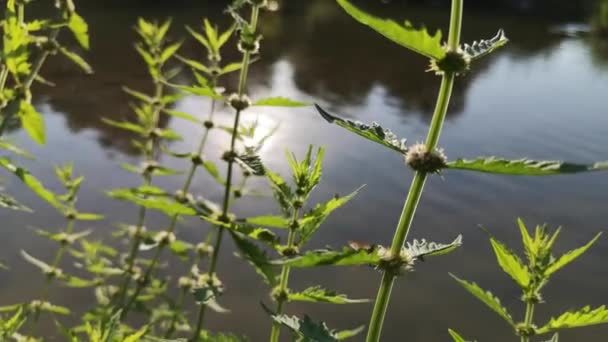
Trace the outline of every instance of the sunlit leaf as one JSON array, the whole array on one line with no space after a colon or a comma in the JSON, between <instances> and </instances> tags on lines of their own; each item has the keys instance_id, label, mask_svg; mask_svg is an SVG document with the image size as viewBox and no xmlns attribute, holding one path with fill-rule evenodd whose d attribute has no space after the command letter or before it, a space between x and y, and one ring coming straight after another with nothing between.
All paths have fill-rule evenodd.
<instances>
[{"instance_id":1,"label":"sunlit leaf","mask_svg":"<svg viewBox=\"0 0 608 342\"><path fill-rule=\"evenodd\" d=\"M471 58L471 60L475 60L487 55L500 48L507 44L509 40L507 39L503 30L501 28L493 38L485 40L475 41L471 44L464 44L462 48Z\"/></svg>"},{"instance_id":2,"label":"sunlit leaf","mask_svg":"<svg viewBox=\"0 0 608 342\"><path fill-rule=\"evenodd\" d=\"M496 297L489 291L485 291L479 287L476 283L468 282L459 278L452 274L449 275L453 278L469 292L485 304L491 309L507 321L511 326L515 325L513 319L505 307L501 304L500 300Z\"/></svg>"},{"instance_id":3,"label":"sunlit leaf","mask_svg":"<svg viewBox=\"0 0 608 342\"><path fill-rule=\"evenodd\" d=\"M599 233L589 242L585 245L581 247L574 250L570 251L556 259L555 261L551 263L544 273L547 277L554 273L568 264L573 261L584 253L598 240L602 233Z\"/></svg>"},{"instance_id":4,"label":"sunlit leaf","mask_svg":"<svg viewBox=\"0 0 608 342\"><path fill-rule=\"evenodd\" d=\"M21 121L23 127L32 139L39 144L45 144L46 140L45 126L44 121L41 114L35 109L33 105L26 101L21 101L19 107L18 115Z\"/></svg>"},{"instance_id":5,"label":"sunlit leaf","mask_svg":"<svg viewBox=\"0 0 608 342\"><path fill-rule=\"evenodd\" d=\"M73 34L76 39L82 47L88 50L89 48L89 41L88 26L85 20L80 16L74 12L69 15L70 17L68 23L68 27Z\"/></svg>"},{"instance_id":6,"label":"sunlit leaf","mask_svg":"<svg viewBox=\"0 0 608 342\"><path fill-rule=\"evenodd\" d=\"M235 157L235 161L242 167L253 175L257 176L261 176L265 175L265 169L261 159L258 155L254 154L244 154Z\"/></svg>"},{"instance_id":7,"label":"sunlit leaf","mask_svg":"<svg viewBox=\"0 0 608 342\"><path fill-rule=\"evenodd\" d=\"M288 229L289 227L290 220L284 217L278 216L266 215L262 216L247 218L243 220L250 224L283 229Z\"/></svg>"},{"instance_id":8,"label":"sunlit leaf","mask_svg":"<svg viewBox=\"0 0 608 342\"><path fill-rule=\"evenodd\" d=\"M346 295L337 293L320 287L321 286L313 286L315 287L310 287L300 292L293 292L288 294L288 300L293 301L318 302L330 303L335 304L342 304L365 303L370 301L367 299L349 299Z\"/></svg>"},{"instance_id":9,"label":"sunlit leaf","mask_svg":"<svg viewBox=\"0 0 608 342\"><path fill-rule=\"evenodd\" d=\"M203 122L202 121L195 117L189 114L175 110L163 109L163 113L164 112L169 115L183 119L193 122L201 124Z\"/></svg>"},{"instance_id":10,"label":"sunlit leaf","mask_svg":"<svg viewBox=\"0 0 608 342\"><path fill-rule=\"evenodd\" d=\"M608 311L604 305L592 310L589 306L587 306L577 311L567 312L556 318L551 318L548 323L537 330L537 335L568 328L575 328L608 323Z\"/></svg>"},{"instance_id":11,"label":"sunlit leaf","mask_svg":"<svg viewBox=\"0 0 608 342\"><path fill-rule=\"evenodd\" d=\"M329 113L319 106L315 105L321 116L330 123L333 123L345 129L363 137L369 140L377 143L403 154L407 153L406 140L404 139L400 139L388 129L386 129L376 123L372 123L372 125L368 125L360 122L342 118Z\"/></svg>"},{"instance_id":12,"label":"sunlit leaf","mask_svg":"<svg viewBox=\"0 0 608 342\"><path fill-rule=\"evenodd\" d=\"M0 148L18 155L25 158L29 159L33 159L33 157L26 151L8 142L0 140Z\"/></svg>"},{"instance_id":13,"label":"sunlit leaf","mask_svg":"<svg viewBox=\"0 0 608 342\"><path fill-rule=\"evenodd\" d=\"M183 215L196 215L196 211L193 209L187 206L177 202L171 198L165 197L147 196L147 193L140 191L143 189L133 188L128 189L119 189L111 191L107 194L111 197L131 202L140 206L146 207L146 208L160 211L168 216Z\"/></svg>"},{"instance_id":14,"label":"sunlit leaf","mask_svg":"<svg viewBox=\"0 0 608 342\"><path fill-rule=\"evenodd\" d=\"M105 123L111 126L123 129L124 130L140 134L140 135L144 135L145 133L145 129L136 124L124 121L121 122L112 120L105 118L100 119Z\"/></svg>"},{"instance_id":15,"label":"sunlit leaf","mask_svg":"<svg viewBox=\"0 0 608 342\"><path fill-rule=\"evenodd\" d=\"M488 158L480 158L473 160L468 160L460 159L448 163L448 168L453 169L458 169L488 173L511 175L542 176L597 171L608 171L608 162L599 162L592 165L575 164L558 161L537 161L526 159L512 160L500 159L493 157Z\"/></svg>"},{"instance_id":16,"label":"sunlit leaf","mask_svg":"<svg viewBox=\"0 0 608 342\"><path fill-rule=\"evenodd\" d=\"M518 285L523 288L527 288L530 282L530 274L527 267L523 265L519 257L503 244L492 237L490 240L498 262L503 271L513 278Z\"/></svg>"},{"instance_id":17,"label":"sunlit leaf","mask_svg":"<svg viewBox=\"0 0 608 342\"><path fill-rule=\"evenodd\" d=\"M351 16L360 23L368 26L382 35L394 42L429 58L439 60L443 58L446 54L442 44L442 35L439 30L433 36L424 28L417 29L407 20L403 25L389 19L383 19L375 17L367 13L356 7L346 0L337 0L338 4Z\"/></svg>"},{"instance_id":18,"label":"sunlit leaf","mask_svg":"<svg viewBox=\"0 0 608 342\"><path fill-rule=\"evenodd\" d=\"M335 330L330 330L326 323L313 321L309 316L305 315L303 319L293 316L273 314L270 310L266 309L274 321L290 329L295 335L299 337L298 341L315 342L335 342L352 337L364 330L361 328L340 332L336 332Z\"/></svg>"},{"instance_id":19,"label":"sunlit leaf","mask_svg":"<svg viewBox=\"0 0 608 342\"><path fill-rule=\"evenodd\" d=\"M252 106L260 106L281 107L303 107L311 105L308 103L293 100L283 97L270 97L272 98L267 98L256 101Z\"/></svg>"},{"instance_id":20,"label":"sunlit leaf","mask_svg":"<svg viewBox=\"0 0 608 342\"><path fill-rule=\"evenodd\" d=\"M172 44L165 48L162 52L160 58L161 62L165 62L174 55L181 48L182 44L182 42L178 42L173 44Z\"/></svg>"},{"instance_id":21,"label":"sunlit leaf","mask_svg":"<svg viewBox=\"0 0 608 342\"><path fill-rule=\"evenodd\" d=\"M448 329L448 331L454 342L467 342L463 337L458 334L458 333L451 329Z\"/></svg>"}]
</instances>

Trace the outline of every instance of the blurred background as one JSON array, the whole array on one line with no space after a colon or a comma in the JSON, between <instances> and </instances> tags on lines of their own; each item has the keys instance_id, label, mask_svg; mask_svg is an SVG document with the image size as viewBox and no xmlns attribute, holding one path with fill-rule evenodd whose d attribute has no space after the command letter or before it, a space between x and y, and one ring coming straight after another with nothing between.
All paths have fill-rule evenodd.
<instances>
[{"instance_id":1,"label":"blurred background","mask_svg":"<svg viewBox=\"0 0 608 342\"><path fill-rule=\"evenodd\" d=\"M491 37L502 27L512 42L503 50L474 64L472 71L457 81L441 143L450 159L494 155L509 158L563 159L583 163L608 159L608 1L529 0L465 1L464 42ZM411 237L447 241L463 233L465 246L449 256L423 262L395 286L385 326L384 341L402 341L405 334L409 341L448 341L447 328L454 328L469 338L484 341L513 341L512 332L502 321L449 278L448 271L493 290L519 319L525 312L516 287L498 268L481 225L520 252L516 218L521 217L531 226L544 223L564 229L558 251L562 252L583 244L607 227L608 179L604 173L544 178L495 176L448 171L429 181L412 229ZM51 166L73 161L76 170L87 177L81 194L80 209L104 214L108 219L80 227L94 229L97 237L108 240L117 223L135 220L135 207L109 199L103 191L140 184L138 177L119 168L122 162L138 163L140 158L130 144L132 137L101 122L102 117L118 119L130 116L129 97L120 90L123 85L146 92L152 90L146 70L132 46L136 38L133 27L138 17L161 20L173 17L172 39L186 42L180 53L191 58L205 59L204 51L187 35L184 25L199 28L204 16L226 29L231 21L222 11L227 1L155 0L79 0L81 11L90 24L92 51L83 52L96 74L86 77L64 59L52 59L41 75L59 85L53 88L38 86L35 105L44 113L48 132L48 146L34 146L22 131L13 130L9 136L34 154L36 161L24 161L33 174L58 191ZM253 64L249 92L253 98L273 95L320 103L340 115L367 122L377 121L411 142L424 140L433 109L440 79L426 72L428 61L394 44L352 20L332 0L282 1L277 12L265 13L260 24L264 38L259 62ZM310 143L327 146L324 178L311 203L349 192L366 183L362 194L328 220L312 247L343 246L350 240L389 244L412 175L397 155L326 123L311 109L253 109L243 116L245 121L258 119L263 129L270 130L280 123L280 129L261 153L267 166L286 175L289 170L283 157L287 148L301 155ZM42 277L18 257L21 247L40 259L49 259L56 246L35 235L29 227L61 228L64 219L24 189L21 184L7 177L4 187L37 210L35 215L3 211L0 257L12 270L0 273L0 305L24 301L38 293ZM249 266L234 257L230 242L223 251L219 274L228 289L220 301L232 313L209 315L209 329L236 332L261 342L267 338L270 322L258 303L270 301L267 288ZM557 275L547 289L546 304L537 309L540 322L564 310L608 303L607 241L602 238L588 254ZM319 284L357 298L374 298L380 275L365 267L298 271L293 273L293 289ZM418 23L445 31L449 18L449 0L413 1L367 0L356 3L375 15ZM373 304L349 306L290 304L289 313L310 315L340 330L366 324ZM201 129L174 118L163 118L162 124L183 134L184 139L171 147L176 150L193 149ZM95 303L90 290L56 289L57 304L67 304L82 312ZM240 216L279 212L270 198L240 201L235 210ZM564 341L605 341L608 331L604 326L564 333ZM180 238L200 242L208 228L204 223L190 219L179 228ZM204 117L209 100L189 96L178 102L175 109ZM223 194L208 175L200 173L193 190L217 201ZM218 162L228 137L215 130L206 154ZM174 259L169 274L175 280L189 267ZM160 179L157 185L174 190L183 182L177 177ZM167 219L159 215L151 218L148 229L163 229ZM233 43L224 54L228 63L240 58ZM218 120L232 121L232 111L222 107ZM180 161L167 159L162 162L181 169L187 166ZM226 88L235 89L235 77L225 79ZM256 188L268 192L264 179L256 181ZM191 75L185 69L178 81L189 82ZM42 6L30 15L45 15L47 9ZM78 313L69 318L77 324Z\"/></svg>"}]
</instances>

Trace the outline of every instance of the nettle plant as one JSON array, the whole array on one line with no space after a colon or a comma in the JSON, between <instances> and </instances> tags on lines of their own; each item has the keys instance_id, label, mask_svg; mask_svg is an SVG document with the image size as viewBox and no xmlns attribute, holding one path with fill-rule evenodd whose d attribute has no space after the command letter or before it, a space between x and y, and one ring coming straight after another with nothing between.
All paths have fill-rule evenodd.
<instances>
[{"instance_id":1,"label":"nettle plant","mask_svg":"<svg viewBox=\"0 0 608 342\"><path fill-rule=\"evenodd\" d=\"M316 105L319 112L324 119L366 139L382 145L402 156L407 164L415 173L390 247L377 246L362 249L357 246L353 251L347 249L342 252L323 252L315 254L315 258L323 260L323 255L327 255L326 262L333 265L373 263L383 273L370 323L367 338L368 342L379 341L394 281L402 270L412 270L411 266L416 260L426 256L447 253L462 244L460 236L449 245L430 243L424 240L406 243L409 231L427 178L446 169L463 170L508 175L542 176L608 170L608 161L589 165L574 164L558 161L510 160L493 157L483 157L472 160L457 159L449 162L444 150L437 146L448 108L455 78L466 74L477 60L490 54L506 44L508 40L501 29L494 38L461 45L460 40L463 9L463 0L453 0L447 43L442 43L442 34L438 30L433 36L424 28L417 28L408 21L402 24L389 19L377 18L363 11L347 0L337 0L338 4L357 21L371 28L390 40L425 57L430 59L430 71L442 78L436 106L425 143L407 145L405 139L400 139L391 131L376 123L370 125L342 118L330 113Z\"/></svg>"},{"instance_id":2,"label":"nettle plant","mask_svg":"<svg viewBox=\"0 0 608 342\"><path fill-rule=\"evenodd\" d=\"M521 300L526 304L524 319L518 323L501 303L499 299L490 292L484 290L476 284L451 275L463 287L506 321L513 329L516 336L523 342L531 342L534 337L546 334L555 333L547 342L557 342L559 337L557 331L564 329L575 328L608 323L608 311L604 305L593 309L588 306L576 311L568 311L556 317L551 318L546 324L539 326L534 323L534 315L536 306L543 303L544 299L541 292L548 283L552 275L585 253L599 238L601 233L596 235L592 240L582 247L570 251L558 257L553 256L553 248L561 229L558 229L551 235L546 226L536 226L532 236L523 222L520 218L518 222L527 263L523 262L518 256L505 245L493 237L489 237L499 265L503 271L511 277L520 288L522 292ZM464 338L451 329L449 332L455 342L465 342Z\"/></svg>"}]
</instances>

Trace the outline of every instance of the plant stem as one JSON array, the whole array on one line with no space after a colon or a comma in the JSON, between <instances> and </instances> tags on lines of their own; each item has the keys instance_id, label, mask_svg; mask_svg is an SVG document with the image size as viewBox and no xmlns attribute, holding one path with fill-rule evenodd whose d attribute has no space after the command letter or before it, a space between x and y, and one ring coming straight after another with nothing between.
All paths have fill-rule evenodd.
<instances>
[{"instance_id":1,"label":"plant stem","mask_svg":"<svg viewBox=\"0 0 608 342\"><path fill-rule=\"evenodd\" d=\"M236 110L232 133L230 149L230 157L227 162L227 174L223 201L222 214L222 218L227 217L229 210L232 186L232 180L236 142L240 120L241 110ZM251 59L251 51L248 50L243 53L242 66L239 77L238 92L239 99L244 96L248 76L249 66ZM224 227L217 227L218 232L216 238L210 262L209 275L211 280L215 277L218 259L224 232ZM190 341L198 341L203 325L207 305L201 304L197 318L197 323ZM250 24L250 32L256 33L260 10L260 5L253 4L252 7Z\"/></svg>"},{"instance_id":2,"label":"plant stem","mask_svg":"<svg viewBox=\"0 0 608 342\"><path fill-rule=\"evenodd\" d=\"M427 176L425 172L416 172L413 179L391 246L391 258L398 258L405 242L419 202L422 194ZM384 320L390 299L391 292L396 274L392 271L384 270L370 322L366 342L379 342ZM451 96L455 75L448 72L443 75L435 110L427 138L426 144L428 151L433 151L437 146ZM459 47L462 18L463 0L453 0L451 13L450 30L448 41L448 47L455 50Z\"/></svg>"},{"instance_id":3,"label":"plant stem","mask_svg":"<svg viewBox=\"0 0 608 342\"><path fill-rule=\"evenodd\" d=\"M277 302L276 314L278 315L282 314L283 310L283 305L287 299L286 295L287 295L289 275L290 271L290 266L284 265L281 272L280 279ZM290 228L287 247L290 249L294 247L296 234L297 229L295 227L299 217L299 209L295 209L293 215L292 219L289 226L294 228ZM278 342L279 338L281 325L277 322L273 322L270 338L270 342Z\"/></svg>"},{"instance_id":4,"label":"plant stem","mask_svg":"<svg viewBox=\"0 0 608 342\"><path fill-rule=\"evenodd\" d=\"M527 301L526 304L525 324L525 328L530 328L532 325L533 317L534 313L535 305L533 302ZM530 338L527 336L521 336L521 342L529 342Z\"/></svg>"},{"instance_id":5,"label":"plant stem","mask_svg":"<svg viewBox=\"0 0 608 342\"><path fill-rule=\"evenodd\" d=\"M126 260L127 265L125 277L118 293L118 308L122 308L130 281L130 274L134 267L142 240L142 235L144 227L147 210L146 206L140 206L133 240L129 254ZM156 128L162 107L160 99L163 97L164 87L162 82L155 81L155 90L154 103L159 103L154 105L153 112L153 125L152 129ZM155 146L153 138L148 138L146 142L146 147L144 150L144 158L149 161L154 159L154 154ZM152 184L152 179L150 173L143 173L143 186L149 186ZM126 316L126 310L122 310L121 317Z\"/></svg>"}]
</instances>

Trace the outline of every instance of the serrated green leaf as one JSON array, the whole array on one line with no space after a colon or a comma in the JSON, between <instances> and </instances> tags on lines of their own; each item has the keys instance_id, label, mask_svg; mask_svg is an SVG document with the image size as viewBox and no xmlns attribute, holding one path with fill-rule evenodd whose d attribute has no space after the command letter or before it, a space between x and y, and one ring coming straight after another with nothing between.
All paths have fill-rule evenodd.
<instances>
[{"instance_id":1,"label":"serrated green leaf","mask_svg":"<svg viewBox=\"0 0 608 342\"><path fill-rule=\"evenodd\" d=\"M349 299L345 294L339 294L334 291L330 291L319 286L313 286L315 287L310 287L300 292L292 293L288 293L288 300L293 301L315 302L319 302L337 304L367 303L370 300L366 299Z\"/></svg>"},{"instance_id":2,"label":"serrated green leaf","mask_svg":"<svg viewBox=\"0 0 608 342\"><path fill-rule=\"evenodd\" d=\"M300 229L298 229L299 237L298 245L302 245L308 241L320 227L333 211L341 207L347 203L358 194L362 187L345 196L334 198L327 202L328 203L319 204L309 213L305 214L299 222Z\"/></svg>"},{"instance_id":3,"label":"serrated green leaf","mask_svg":"<svg viewBox=\"0 0 608 342\"><path fill-rule=\"evenodd\" d=\"M461 279L450 273L450 276L454 279L469 292L485 304L492 310L508 322L511 326L515 326L512 316L508 313L507 309L501 304L500 300L496 297L489 291L485 291L479 287L476 283L466 281Z\"/></svg>"},{"instance_id":4,"label":"serrated green leaf","mask_svg":"<svg viewBox=\"0 0 608 342\"><path fill-rule=\"evenodd\" d=\"M174 55L181 48L182 44L182 42L177 42L166 47L162 52L160 58L161 62L165 62Z\"/></svg>"},{"instance_id":5,"label":"serrated green leaf","mask_svg":"<svg viewBox=\"0 0 608 342\"><path fill-rule=\"evenodd\" d=\"M400 45L429 58L439 60L445 57L446 53L442 45L442 33L438 30L432 37L425 28L416 29L411 23L407 21L402 25L390 19L383 19L375 17L367 13L356 7L346 0L337 0L338 3L349 15L362 24L368 26L390 40Z\"/></svg>"},{"instance_id":6,"label":"serrated green leaf","mask_svg":"<svg viewBox=\"0 0 608 342\"><path fill-rule=\"evenodd\" d=\"M267 98L256 101L252 106L260 106L281 107L301 107L310 106L310 104L308 103L293 100L283 97L270 97L272 98Z\"/></svg>"},{"instance_id":7,"label":"serrated green leaf","mask_svg":"<svg viewBox=\"0 0 608 342\"><path fill-rule=\"evenodd\" d=\"M322 117L330 123L333 123L364 138L389 148L404 155L407 152L406 141L405 139L400 139L388 129L386 129L376 123L372 123L372 125L368 125L363 123L342 118L329 113L319 106L315 105L316 108Z\"/></svg>"},{"instance_id":8,"label":"serrated green leaf","mask_svg":"<svg viewBox=\"0 0 608 342\"><path fill-rule=\"evenodd\" d=\"M39 144L44 145L46 142L45 124L42 115L35 109L33 105L26 101L21 101L19 105L18 117L20 118L22 126L33 140Z\"/></svg>"},{"instance_id":9,"label":"serrated green leaf","mask_svg":"<svg viewBox=\"0 0 608 342\"><path fill-rule=\"evenodd\" d=\"M507 44L509 40L506 37L504 32L501 28L493 38L485 40L475 41L471 44L464 44L462 48L465 53L469 55L472 61L476 60L491 53Z\"/></svg>"},{"instance_id":10,"label":"serrated green leaf","mask_svg":"<svg viewBox=\"0 0 608 342\"><path fill-rule=\"evenodd\" d=\"M306 315L301 319L295 316L279 315L273 314L270 310L266 309L274 321L290 329L295 335L299 337L298 341L315 342L336 342L353 336L364 330L361 328L340 332L332 330L323 322L316 322Z\"/></svg>"},{"instance_id":11,"label":"serrated green leaf","mask_svg":"<svg viewBox=\"0 0 608 342\"><path fill-rule=\"evenodd\" d=\"M549 322L536 331L537 334L542 334L568 328L575 328L608 323L608 311L604 305L592 310L589 306L587 306L577 311L564 313L556 318L551 318Z\"/></svg>"},{"instance_id":12,"label":"serrated green leaf","mask_svg":"<svg viewBox=\"0 0 608 342\"><path fill-rule=\"evenodd\" d=\"M119 128L128 131L140 134L140 135L144 135L145 133L145 129L136 124L129 122L124 121L120 122L105 118L101 118L102 122L111 126Z\"/></svg>"},{"instance_id":13,"label":"serrated green leaf","mask_svg":"<svg viewBox=\"0 0 608 342\"><path fill-rule=\"evenodd\" d=\"M70 60L78 66L87 74L92 74L93 72L93 68L80 56L74 52L71 51L64 47L59 47L59 52L61 53Z\"/></svg>"},{"instance_id":14,"label":"serrated green leaf","mask_svg":"<svg viewBox=\"0 0 608 342\"><path fill-rule=\"evenodd\" d=\"M70 16L68 23L68 27L73 34L76 39L83 48L89 50L89 42L88 25L84 19L79 15L73 11Z\"/></svg>"},{"instance_id":15,"label":"serrated green leaf","mask_svg":"<svg viewBox=\"0 0 608 342\"><path fill-rule=\"evenodd\" d=\"M154 101L151 97L141 92L131 89L127 87L122 87L122 90L128 94L141 101L145 103L153 103Z\"/></svg>"},{"instance_id":16,"label":"serrated green leaf","mask_svg":"<svg viewBox=\"0 0 608 342\"><path fill-rule=\"evenodd\" d=\"M242 256L244 258L253 266L258 274L262 276L266 283L273 287L278 285L278 277L265 252L253 243L240 236L238 233L230 232L235 244Z\"/></svg>"},{"instance_id":17,"label":"serrated green leaf","mask_svg":"<svg viewBox=\"0 0 608 342\"><path fill-rule=\"evenodd\" d=\"M512 160L500 159L493 157L487 158L480 158L473 160L468 160L460 159L448 163L448 168L497 174L512 175L539 176L543 176L578 173L596 171L608 171L608 162L600 162L590 165L576 164L558 161L537 161L526 159Z\"/></svg>"},{"instance_id":18,"label":"serrated green leaf","mask_svg":"<svg viewBox=\"0 0 608 342\"><path fill-rule=\"evenodd\" d=\"M530 283L531 277L527 267L523 265L518 256L502 243L494 238L491 238L490 241L498 262L503 271L509 275L521 288L526 289Z\"/></svg>"},{"instance_id":19,"label":"serrated green leaf","mask_svg":"<svg viewBox=\"0 0 608 342\"><path fill-rule=\"evenodd\" d=\"M261 176L265 175L266 170L264 166L260 157L256 154L244 154L235 157L235 160L241 167L255 176Z\"/></svg>"},{"instance_id":20,"label":"serrated green leaf","mask_svg":"<svg viewBox=\"0 0 608 342\"><path fill-rule=\"evenodd\" d=\"M426 257L443 255L451 252L462 245L462 237L460 234L455 240L448 244L445 244L433 242L429 242L425 239L419 240L414 240L406 244L405 249L410 256L417 259L422 259Z\"/></svg>"},{"instance_id":21,"label":"serrated green leaf","mask_svg":"<svg viewBox=\"0 0 608 342\"><path fill-rule=\"evenodd\" d=\"M375 251L371 252L363 250L357 251L346 247L340 251L328 250L327 249L310 251L296 257L272 261L272 264L279 265L284 265L296 268L301 268L332 265L337 266L366 265L376 265L381 259Z\"/></svg>"},{"instance_id":22,"label":"serrated green leaf","mask_svg":"<svg viewBox=\"0 0 608 342\"><path fill-rule=\"evenodd\" d=\"M554 273L568 264L573 261L584 253L598 240L602 233L598 233L592 240L585 245L581 247L574 250L568 252L557 259L548 266L544 273L546 277L547 277Z\"/></svg>"},{"instance_id":23,"label":"serrated green leaf","mask_svg":"<svg viewBox=\"0 0 608 342\"><path fill-rule=\"evenodd\" d=\"M334 333L335 338L338 340L344 340L355 336L363 332L365 328L365 326L361 326L353 329L344 330Z\"/></svg>"}]
</instances>

